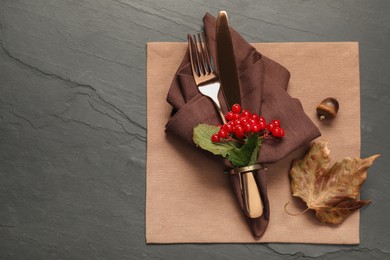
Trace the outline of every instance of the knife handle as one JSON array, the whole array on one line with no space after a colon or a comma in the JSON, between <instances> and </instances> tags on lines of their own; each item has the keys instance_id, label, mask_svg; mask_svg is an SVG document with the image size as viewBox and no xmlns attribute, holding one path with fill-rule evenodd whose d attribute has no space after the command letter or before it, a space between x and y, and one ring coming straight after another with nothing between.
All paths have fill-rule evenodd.
<instances>
[{"instance_id":1,"label":"knife handle","mask_svg":"<svg viewBox=\"0 0 390 260\"><path fill-rule=\"evenodd\" d=\"M240 174L242 186L242 192L244 203L244 209L247 216L251 218L256 218L260 217L263 213L263 205L259 189L254 177L254 175L252 171L243 173Z\"/></svg>"},{"instance_id":2,"label":"knife handle","mask_svg":"<svg viewBox=\"0 0 390 260\"><path fill-rule=\"evenodd\" d=\"M262 169L266 169L265 165L257 164L252 165L238 168L234 168L228 171L229 174L234 175L238 175L239 182L241 190L241 193L243 201L243 209L245 214L250 218L259 218L263 213L263 204L260 192L259 186L258 186L254 175L257 170Z\"/></svg>"}]
</instances>

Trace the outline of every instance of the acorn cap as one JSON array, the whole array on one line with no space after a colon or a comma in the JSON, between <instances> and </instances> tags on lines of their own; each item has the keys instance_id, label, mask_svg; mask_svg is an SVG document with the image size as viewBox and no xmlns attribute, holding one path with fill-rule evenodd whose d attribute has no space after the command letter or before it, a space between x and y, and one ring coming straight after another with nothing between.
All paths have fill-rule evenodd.
<instances>
[{"instance_id":1,"label":"acorn cap","mask_svg":"<svg viewBox=\"0 0 390 260\"><path fill-rule=\"evenodd\" d=\"M317 106L316 110L320 120L322 120L330 118L335 118L339 109L339 102L334 98L330 97L325 99Z\"/></svg>"}]
</instances>

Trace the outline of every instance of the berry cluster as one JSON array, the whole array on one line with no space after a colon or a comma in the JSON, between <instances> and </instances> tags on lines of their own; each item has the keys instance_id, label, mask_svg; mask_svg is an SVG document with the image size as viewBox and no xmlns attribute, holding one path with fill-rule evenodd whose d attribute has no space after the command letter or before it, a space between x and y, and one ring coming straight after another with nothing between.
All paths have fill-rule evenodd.
<instances>
[{"instance_id":1,"label":"berry cluster","mask_svg":"<svg viewBox=\"0 0 390 260\"><path fill-rule=\"evenodd\" d=\"M265 118L254 113L251 113L247 110L241 110L241 106L238 104L234 104L231 110L225 116L228 122L220 127L219 132L211 137L212 142L220 142L222 138L222 140L233 140L233 136L234 137L240 140L245 136L247 136L250 134L261 134L264 138L268 137L272 137L281 138L285 135L285 131L281 126L279 120L273 120L267 125Z\"/></svg>"}]
</instances>

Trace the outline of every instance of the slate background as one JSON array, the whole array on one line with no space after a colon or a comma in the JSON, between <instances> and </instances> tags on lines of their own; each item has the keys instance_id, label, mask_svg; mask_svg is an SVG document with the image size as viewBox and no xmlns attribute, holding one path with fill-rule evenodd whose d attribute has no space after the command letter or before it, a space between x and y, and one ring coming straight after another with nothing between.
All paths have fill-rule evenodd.
<instances>
[{"instance_id":1,"label":"slate background","mask_svg":"<svg viewBox=\"0 0 390 260\"><path fill-rule=\"evenodd\" d=\"M389 159L390 67L390 1L339 0L235 1L77 0L0 0L0 259L257 259L390 259ZM371 170L362 191L362 197L372 199L373 203L361 211L361 243L357 246L266 244L215 244L145 245L145 226L146 96L146 41L186 41L186 33L200 30L202 18L206 11L216 15L220 9L228 11L231 23L249 42L338 41L358 41L360 46L362 142L362 158L377 153L383 154Z\"/></svg>"}]
</instances>

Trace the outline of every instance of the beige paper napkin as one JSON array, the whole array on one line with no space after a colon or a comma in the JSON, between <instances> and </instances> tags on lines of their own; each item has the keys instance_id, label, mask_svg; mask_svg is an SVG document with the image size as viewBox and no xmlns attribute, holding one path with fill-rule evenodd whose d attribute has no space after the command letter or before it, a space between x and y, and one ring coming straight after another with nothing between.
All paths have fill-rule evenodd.
<instances>
[{"instance_id":1,"label":"beige paper napkin","mask_svg":"<svg viewBox=\"0 0 390 260\"><path fill-rule=\"evenodd\" d=\"M164 127L172 108L166 102L165 98L172 79L186 51L186 43L149 43L147 48L147 175L146 214L146 238L148 243L193 243L264 242L282 242L354 244L359 242L359 213L354 214L339 226L331 226L320 223L311 212L295 217L288 215L283 209L285 202L290 201L289 210L298 212L306 208L299 199L292 198L289 182L288 171L292 159L303 156L304 148L296 151L275 165L270 165L268 173L268 193L271 210L270 222L264 236L257 240L252 237L229 186L228 179L222 174L223 168L213 156L182 143L173 136L167 136L164 132ZM253 44L262 54L282 64L291 72L291 77L288 92L292 96L300 99L305 111L321 130L323 139L328 140L332 158L337 159L347 156L360 157L360 101L358 47L356 43L266 43L264 44ZM334 96L340 101L340 113L332 122L321 122L316 118L315 107L324 97Z\"/></svg>"}]
</instances>

